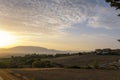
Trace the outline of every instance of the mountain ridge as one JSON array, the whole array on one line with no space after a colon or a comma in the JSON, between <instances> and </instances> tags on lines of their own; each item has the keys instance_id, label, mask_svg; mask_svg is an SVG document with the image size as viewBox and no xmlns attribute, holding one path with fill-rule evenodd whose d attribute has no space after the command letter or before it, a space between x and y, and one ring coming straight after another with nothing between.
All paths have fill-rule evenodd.
<instances>
[{"instance_id":1,"label":"mountain ridge","mask_svg":"<svg viewBox=\"0 0 120 80\"><path fill-rule=\"evenodd\" d=\"M17 55L20 54L18 55L25 54L34 54L32 53L41 54L50 54L63 53L67 53L67 51L63 51L59 50L51 49L46 48L37 46L18 46L11 48L6 48L8 49L4 48L0 48L0 57L4 55L6 55L7 57L7 55L11 56L13 55Z\"/></svg>"}]
</instances>

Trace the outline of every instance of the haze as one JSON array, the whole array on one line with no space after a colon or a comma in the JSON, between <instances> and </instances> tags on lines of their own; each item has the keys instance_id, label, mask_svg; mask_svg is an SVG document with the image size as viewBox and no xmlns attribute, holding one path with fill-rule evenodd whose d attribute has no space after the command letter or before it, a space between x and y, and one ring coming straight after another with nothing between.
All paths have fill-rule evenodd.
<instances>
[{"instance_id":1,"label":"haze","mask_svg":"<svg viewBox=\"0 0 120 80\"><path fill-rule=\"evenodd\" d=\"M115 10L115 8L111 8L108 3L107 3L103 0L0 0L0 30L12 33L17 40L14 44L7 45L3 48L18 46L22 45L23 46L39 46L51 49L64 50L91 50L99 48L120 48L120 45L118 41L117 43L117 40L120 36L120 17L116 16L119 12L118 10Z\"/></svg>"}]
</instances>

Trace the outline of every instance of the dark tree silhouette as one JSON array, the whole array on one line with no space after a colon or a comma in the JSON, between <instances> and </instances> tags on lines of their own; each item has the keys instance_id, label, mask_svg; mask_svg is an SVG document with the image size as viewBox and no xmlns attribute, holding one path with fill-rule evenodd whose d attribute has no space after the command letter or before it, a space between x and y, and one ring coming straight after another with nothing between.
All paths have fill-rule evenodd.
<instances>
[{"instance_id":1,"label":"dark tree silhouette","mask_svg":"<svg viewBox=\"0 0 120 80\"><path fill-rule=\"evenodd\" d=\"M111 8L112 7L115 7L117 11L119 8L120 10L120 0L104 0L109 3L110 3ZM120 16L120 14L117 15Z\"/></svg>"},{"instance_id":2,"label":"dark tree silhouette","mask_svg":"<svg viewBox=\"0 0 120 80\"><path fill-rule=\"evenodd\" d=\"M115 10L120 10L120 0L105 0L108 4L109 2L111 7L115 7L117 9ZM120 39L116 40L119 42L120 42ZM120 16L120 14L117 15Z\"/></svg>"},{"instance_id":3,"label":"dark tree silhouette","mask_svg":"<svg viewBox=\"0 0 120 80\"><path fill-rule=\"evenodd\" d=\"M118 42L120 42L120 39L118 39Z\"/></svg>"}]
</instances>

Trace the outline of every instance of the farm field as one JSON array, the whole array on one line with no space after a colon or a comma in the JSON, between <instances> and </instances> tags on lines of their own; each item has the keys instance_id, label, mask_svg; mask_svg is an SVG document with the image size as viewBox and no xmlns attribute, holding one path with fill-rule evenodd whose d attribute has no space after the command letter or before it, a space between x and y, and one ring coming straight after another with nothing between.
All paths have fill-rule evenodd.
<instances>
[{"instance_id":1,"label":"farm field","mask_svg":"<svg viewBox=\"0 0 120 80\"><path fill-rule=\"evenodd\" d=\"M1 75L4 79L5 80L120 80L120 70L102 70L92 69L94 70L88 69L60 69L51 68L47 69L16 69L2 70L2 73L0 70L0 77ZM4 71L4 75L3 73Z\"/></svg>"},{"instance_id":2,"label":"farm field","mask_svg":"<svg viewBox=\"0 0 120 80\"><path fill-rule=\"evenodd\" d=\"M114 55L93 55L89 54L91 55L79 55L81 56L77 55L73 56L62 57L49 59L48 60L52 62L58 63L64 66L85 66L93 64L96 62L99 64L105 64L117 61L120 59L120 56Z\"/></svg>"},{"instance_id":3,"label":"farm field","mask_svg":"<svg viewBox=\"0 0 120 80\"><path fill-rule=\"evenodd\" d=\"M84 69L80 68L82 69L68 68L14 68L10 69L0 69L0 80L120 80L120 69L112 70L108 70L103 69L105 70L99 69ZM48 60L52 62L53 62L66 66L83 66L87 65L92 64L95 62L97 62L101 64L112 63L110 62L118 61L120 58L120 56L110 55L79 55L81 56L77 55L72 56L62 57L47 59L42 59L44 60ZM5 59L1 59L1 61L5 61L7 62L10 60Z\"/></svg>"},{"instance_id":4,"label":"farm field","mask_svg":"<svg viewBox=\"0 0 120 80\"><path fill-rule=\"evenodd\" d=\"M22 80L18 78L9 73L10 70L6 70L0 69L0 80Z\"/></svg>"}]
</instances>

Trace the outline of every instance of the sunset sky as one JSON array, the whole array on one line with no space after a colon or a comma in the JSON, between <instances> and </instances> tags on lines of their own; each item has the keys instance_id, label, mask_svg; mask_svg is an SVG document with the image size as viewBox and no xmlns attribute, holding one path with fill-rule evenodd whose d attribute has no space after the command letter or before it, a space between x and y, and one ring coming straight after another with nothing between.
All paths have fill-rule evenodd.
<instances>
[{"instance_id":1,"label":"sunset sky","mask_svg":"<svg viewBox=\"0 0 120 80\"><path fill-rule=\"evenodd\" d=\"M120 11L110 7L108 3L105 2L105 0L0 0L0 32L3 31L9 34L12 37L4 38L9 41L9 38L14 37L13 42L11 42L11 44L0 46L3 48L18 46L22 45L23 46L36 46L45 47L50 49L65 50L91 50L99 48L120 48L120 43L116 40L120 38L120 19L117 15ZM3 35L0 40L4 37L6 36L4 35ZM0 42L1 43L5 42L4 41L4 39L3 42ZM1 37L1 32L0 35Z\"/></svg>"}]
</instances>

